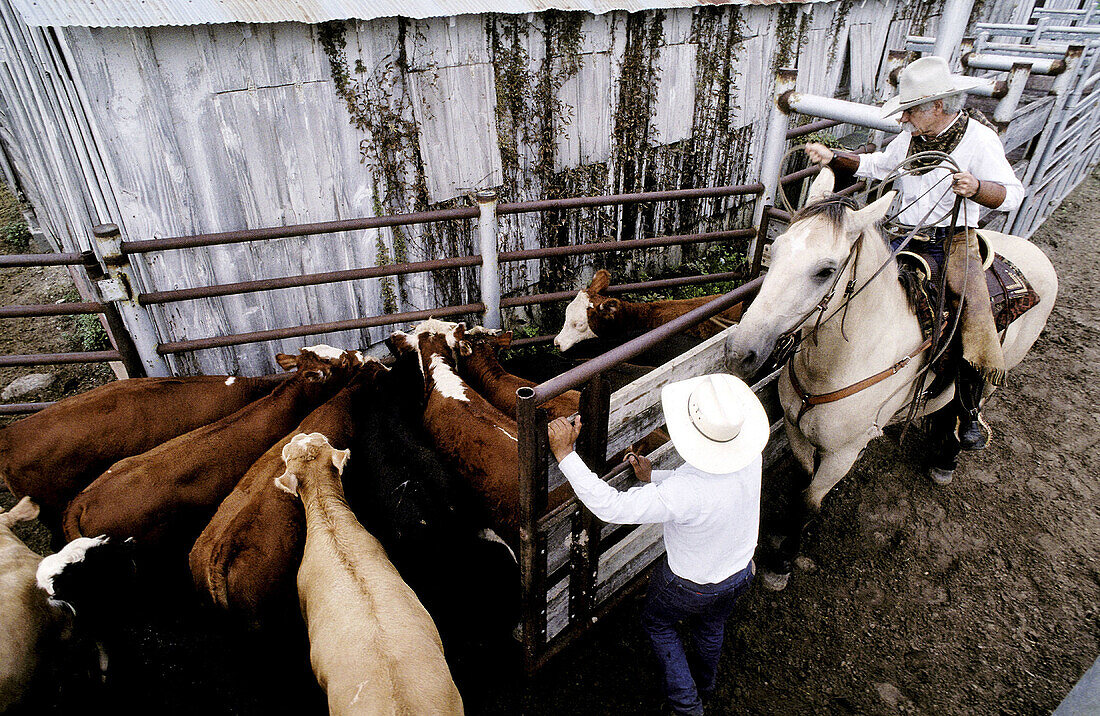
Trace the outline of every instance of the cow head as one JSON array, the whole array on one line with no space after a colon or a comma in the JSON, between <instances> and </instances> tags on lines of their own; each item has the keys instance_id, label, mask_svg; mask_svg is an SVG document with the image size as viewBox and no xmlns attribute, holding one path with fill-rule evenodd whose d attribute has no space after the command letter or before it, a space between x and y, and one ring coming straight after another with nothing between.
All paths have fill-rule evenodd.
<instances>
[{"instance_id":1,"label":"cow head","mask_svg":"<svg viewBox=\"0 0 1100 716\"><path fill-rule=\"evenodd\" d=\"M458 345L458 356L468 356L478 353L485 355L490 353L494 355L500 350L509 346L512 340L513 332L499 329L490 329L480 326L476 326L465 331L463 339Z\"/></svg>"},{"instance_id":2,"label":"cow head","mask_svg":"<svg viewBox=\"0 0 1100 716\"><path fill-rule=\"evenodd\" d=\"M358 351L344 350L323 344L300 348L299 355L277 354L276 359L281 368L288 371L294 370L305 380L313 382L325 382L334 377L344 377L371 360L365 357Z\"/></svg>"},{"instance_id":3,"label":"cow head","mask_svg":"<svg viewBox=\"0 0 1100 716\"><path fill-rule=\"evenodd\" d=\"M610 273L602 268L596 273L587 289L579 292L576 297L566 308L565 322L562 329L555 338L554 343L562 352L566 351L581 341L602 336L616 335L622 310L622 300L615 298L607 297L604 293L610 283Z\"/></svg>"},{"instance_id":4,"label":"cow head","mask_svg":"<svg viewBox=\"0 0 1100 716\"><path fill-rule=\"evenodd\" d=\"M317 464L318 460L329 460L336 471L337 476L341 476L350 454L350 450L337 450L332 447L326 436L320 433L298 433L283 447L282 458L286 466L286 471L274 480L276 487L292 495L298 496L302 478L308 473L311 463Z\"/></svg>"}]
</instances>

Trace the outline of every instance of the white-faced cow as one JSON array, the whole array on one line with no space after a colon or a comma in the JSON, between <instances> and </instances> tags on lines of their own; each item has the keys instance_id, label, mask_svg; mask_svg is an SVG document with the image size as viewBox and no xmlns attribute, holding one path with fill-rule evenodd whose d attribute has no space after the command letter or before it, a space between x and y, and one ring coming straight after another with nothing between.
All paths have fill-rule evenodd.
<instances>
[{"instance_id":1,"label":"white-faced cow","mask_svg":"<svg viewBox=\"0 0 1100 716\"><path fill-rule=\"evenodd\" d=\"M14 496L30 496L43 509L43 519L56 517L71 499L116 461L146 452L173 438L219 420L271 392L282 378L240 378L225 376L196 376L173 378L137 378L117 381L62 400L35 414L19 420L0 431L0 473Z\"/></svg>"},{"instance_id":2,"label":"white-faced cow","mask_svg":"<svg viewBox=\"0 0 1100 716\"><path fill-rule=\"evenodd\" d=\"M275 488L274 479L286 471L281 452L295 434L323 432L337 448L349 448L354 426L366 390L385 369L376 359L368 358L363 368L339 393L309 414L297 427L264 453L250 468L222 503L191 549L189 561L193 580L199 591L210 596L214 603L239 615L254 625L283 621L288 611L292 614L298 609L294 580L305 539L305 522L300 501Z\"/></svg>"},{"instance_id":3,"label":"white-faced cow","mask_svg":"<svg viewBox=\"0 0 1100 716\"><path fill-rule=\"evenodd\" d=\"M588 288L578 292L577 296L566 308L565 324L553 342L561 351L567 351L579 342L599 337L617 339L651 330L720 296L715 295L695 298L646 302L633 302L606 296L604 292L610 284L610 274L606 269L597 271ZM683 333L701 339L711 337L739 320L742 309L741 303L736 305Z\"/></svg>"},{"instance_id":4,"label":"white-faced cow","mask_svg":"<svg viewBox=\"0 0 1100 716\"><path fill-rule=\"evenodd\" d=\"M268 448L288 434L306 415L337 392L362 365L359 353L320 346L302 349L298 356L277 355L278 362L285 370L297 369L296 373L268 395L217 422L182 435L143 454L124 459L107 470L72 501L64 514L63 527L67 539L99 534L137 538L143 553L155 552L161 547L170 559L157 562L167 569L175 569L175 554L185 555L221 502L253 464Z\"/></svg>"}]
</instances>

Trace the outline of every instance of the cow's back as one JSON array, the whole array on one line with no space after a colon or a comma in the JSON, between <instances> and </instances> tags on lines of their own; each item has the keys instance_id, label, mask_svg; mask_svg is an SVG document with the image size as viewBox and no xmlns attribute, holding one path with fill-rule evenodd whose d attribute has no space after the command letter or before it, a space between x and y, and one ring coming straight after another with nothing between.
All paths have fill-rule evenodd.
<instances>
[{"instance_id":1,"label":"cow's back","mask_svg":"<svg viewBox=\"0 0 1100 716\"><path fill-rule=\"evenodd\" d=\"M0 431L0 472L9 488L18 498L28 494L48 513L61 510L77 493L118 460L143 453L178 436L221 419L272 391L279 381L272 378L232 378L225 376L195 376L176 378L141 378L120 380L63 400Z\"/></svg>"},{"instance_id":2,"label":"cow's back","mask_svg":"<svg viewBox=\"0 0 1100 716\"><path fill-rule=\"evenodd\" d=\"M255 621L294 604L294 575L303 550L305 527L301 501L275 488L274 479L286 471L281 449L298 433L324 433L336 449L347 449L352 433L351 410L370 376L362 376L311 413L295 428L258 458L221 504L192 547L189 559L193 579L200 592L208 593L217 605L240 612Z\"/></svg>"},{"instance_id":3,"label":"cow's back","mask_svg":"<svg viewBox=\"0 0 1100 716\"><path fill-rule=\"evenodd\" d=\"M462 713L462 703L447 666L438 632L426 610L389 561L381 544L354 520L349 514L338 526L316 520L310 525L298 578L299 596L309 635L311 666L328 696L330 714L455 714Z\"/></svg>"},{"instance_id":4,"label":"cow's back","mask_svg":"<svg viewBox=\"0 0 1100 716\"><path fill-rule=\"evenodd\" d=\"M322 384L313 384L296 375L265 396L213 424L191 431L143 454L117 462L74 498L65 512L63 523L64 535L70 540L86 534L137 538L143 549L155 547L172 538L189 548L218 505L259 457L270 447L289 433L309 411L332 393Z\"/></svg>"}]
</instances>

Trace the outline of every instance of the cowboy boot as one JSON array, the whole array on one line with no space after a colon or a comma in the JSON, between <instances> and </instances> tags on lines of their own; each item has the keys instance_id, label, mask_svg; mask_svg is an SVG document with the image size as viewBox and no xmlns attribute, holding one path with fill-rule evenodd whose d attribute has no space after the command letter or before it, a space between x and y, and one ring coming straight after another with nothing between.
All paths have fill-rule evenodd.
<instances>
[{"instance_id":1,"label":"cowboy boot","mask_svg":"<svg viewBox=\"0 0 1100 716\"><path fill-rule=\"evenodd\" d=\"M963 450L982 450L988 443L992 434L981 415L980 406L986 383L975 368L965 361L961 361L956 379L956 397L959 420L958 439Z\"/></svg>"}]
</instances>

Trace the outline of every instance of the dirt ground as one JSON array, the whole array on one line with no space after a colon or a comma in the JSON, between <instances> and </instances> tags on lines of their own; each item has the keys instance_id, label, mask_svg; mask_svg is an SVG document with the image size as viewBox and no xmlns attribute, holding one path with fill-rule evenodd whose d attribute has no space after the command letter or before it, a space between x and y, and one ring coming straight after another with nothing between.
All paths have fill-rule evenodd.
<instances>
[{"instance_id":1,"label":"dirt ground","mask_svg":"<svg viewBox=\"0 0 1100 716\"><path fill-rule=\"evenodd\" d=\"M926 478L922 457L928 445L919 433L899 447L895 430L875 442L825 502L824 517L805 546L805 557L786 591L773 594L756 585L730 618L717 695L707 706L713 714L1049 714L1100 653L1100 501L1098 436L1100 432L1100 294L1096 277L1100 267L1100 171L1087 178L1033 238L1054 261L1061 281L1060 295L1044 335L985 411L996 438L983 453L965 454L953 485L938 488ZM175 595L146 594L148 625L137 637L143 660L116 712L237 714L324 713L323 698L312 682L300 643L289 657ZM658 714L662 704L656 663L638 626L640 602L632 598L529 682L518 674L518 650L502 648L465 679L468 712L478 714ZM16 353L51 348L9 330L0 337L0 353ZM26 285L14 296L10 279L0 287L4 303L31 303ZM18 530L37 550L47 548L42 531L33 525ZM43 712L66 713L64 689ZM787 478L766 474L766 493ZM0 504L11 505L12 496L0 489Z\"/></svg>"}]
</instances>

